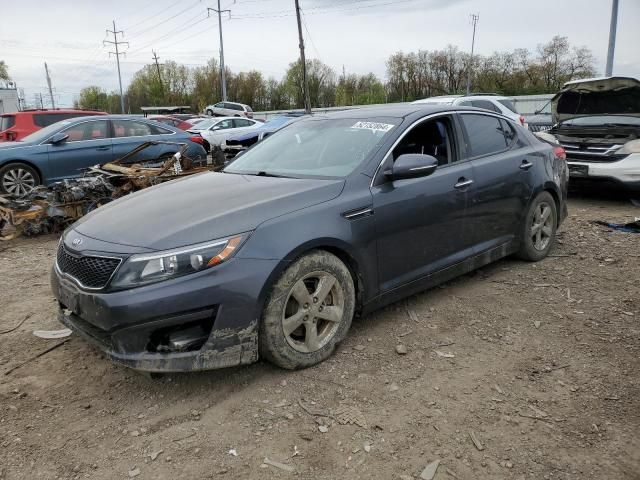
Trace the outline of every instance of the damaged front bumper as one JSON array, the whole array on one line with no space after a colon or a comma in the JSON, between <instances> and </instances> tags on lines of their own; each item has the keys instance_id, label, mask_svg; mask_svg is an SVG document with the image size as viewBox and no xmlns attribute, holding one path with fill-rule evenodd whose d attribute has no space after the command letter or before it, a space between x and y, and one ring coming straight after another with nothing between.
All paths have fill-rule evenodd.
<instances>
[{"instance_id":1,"label":"damaged front bumper","mask_svg":"<svg viewBox=\"0 0 640 480\"><path fill-rule=\"evenodd\" d=\"M59 321L102 350L113 361L137 370L153 372L179 372L214 369L252 363L258 360L258 322L261 312L263 287L278 261L235 258L210 271L134 289L114 292L85 291L54 268L51 275L52 290L60 306Z\"/></svg>"}]
</instances>

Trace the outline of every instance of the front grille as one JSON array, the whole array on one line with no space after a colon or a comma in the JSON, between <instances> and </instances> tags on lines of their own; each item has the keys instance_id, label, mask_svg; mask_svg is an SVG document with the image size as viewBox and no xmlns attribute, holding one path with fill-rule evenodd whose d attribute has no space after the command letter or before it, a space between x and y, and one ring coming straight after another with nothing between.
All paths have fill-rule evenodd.
<instances>
[{"instance_id":1,"label":"front grille","mask_svg":"<svg viewBox=\"0 0 640 480\"><path fill-rule=\"evenodd\" d=\"M543 132L551 129L554 126L551 124L533 124L529 123L528 125L531 132Z\"/></svg>"},{"instance_id":2,"label":"front grille","mask_svg":"<svg viewBox=\"0 0 640 480\"><path fill-rule=\"evenodd\" d=\"M624 154L618 154L615 152L623 146L618 144L596 143L584 144L576 143L562 142L561 145L565 150L567 158L571 160L587 162L597 162L608 163L618 161L628 156Z\"/></svg>"},{"instance_id":3,"label":"front grille","mask_svg":"<svg viewBox=\"0 0 640 480\"><path fill-rule=\"evenodd\" d=\"M77 255L69 253L61 242L58 249L56 262L59 270L63 273L73 278L83 287L94 289L99 289L105 287L111 277L121 262L121 259L90 256Z\"/></svg>"}]
</instances>

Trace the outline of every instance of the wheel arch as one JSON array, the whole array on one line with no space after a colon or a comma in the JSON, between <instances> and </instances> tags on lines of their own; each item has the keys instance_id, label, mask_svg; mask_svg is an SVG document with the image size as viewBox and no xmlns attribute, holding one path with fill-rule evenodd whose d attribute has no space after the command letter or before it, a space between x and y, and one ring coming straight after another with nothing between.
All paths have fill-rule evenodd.
<instances>
[{"instance_id":1,"label":"wheel arch","mask_svg":"<svg viewBox=\"0 0 640 480\"><path fill-rule=\"evenodd\" d=\"M260 312L263 312L268 297L274 284L280 277L285 270L295 261L308 253L319 250L324 250L338 257L346 266L349 270L354 283L356 295L356 314L360 313L364 302L365 294L365 281L361 264L352 248L346 243L340 240L332 238L321 238L302 244L288 253L277 265L266 280L260 293L259 300Z\"/></svg>"},{"instance_id":2,"label":"wheel arch","mask_svg":"<svg viewBox=\"0 0 640 480\"><path fill-rule=\"evenodd\" d=\"M40 180L40 184L44 184L44 179L43 174L40 168L36 164L31 161L17 158L19 159L14 159L3 161L0 165L0 169L1 169L10 164L14 164L19 163L24 164L34 169L38 175Z\"/></svg>"}]
</instances>

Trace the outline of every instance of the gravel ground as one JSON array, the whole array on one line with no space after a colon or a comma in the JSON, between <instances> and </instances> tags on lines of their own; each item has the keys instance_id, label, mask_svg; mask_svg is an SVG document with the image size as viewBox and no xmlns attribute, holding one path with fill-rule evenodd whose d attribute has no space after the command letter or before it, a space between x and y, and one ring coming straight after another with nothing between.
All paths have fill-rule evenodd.
<instances>
[{"instance_id":1,"label":"gravel ground","mask_svg":"<svg viewBox=\"0 0 640 480\"><path fill-rule=\"evenodd\" d=\"M20 239L0 244L0 468L0 479L87 478L191 479L198 478L417 479L428 464L440 460L434 479L640 479L640 294L640 235L617 232L590 223L597 219L622 223L640 216L640 210L627 202L604 198L574 197L570 202L570 217L559 232L559 240L550 258L535 264L508 259L355 321L351 333L329 361L304 371L286 372L263 362L246 367L152 379L111 363L96 350L73 335L64 345L36 359L28 360L59 342L32 336L34 329L57 329L54 301L48 289L48 274L58 239L53 236Z\"/></svg>"}]
</instances>

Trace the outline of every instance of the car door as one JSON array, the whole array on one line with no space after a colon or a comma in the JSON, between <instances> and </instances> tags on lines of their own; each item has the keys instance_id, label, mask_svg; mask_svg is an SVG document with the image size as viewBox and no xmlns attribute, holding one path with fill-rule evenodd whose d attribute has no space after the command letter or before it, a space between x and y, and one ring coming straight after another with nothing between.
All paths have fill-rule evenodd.
<instances>
[{"instance_id":1,"label":"car door","mask_svg":"<svg viewBox=\"0 0 640 480\"><path fill-rule=\"evenodd\" d=\"M495 115L478 112L459 113L465 137L466 147L473 171L474 190L469 206L469 223L474 244L477 252L483 252L513 240L518 233L524 212L533 191L533 179L529 170L535 160L532 147L518 133L518 129L508 121Z\"/></svg>"},{"instance_id":2,"label":"car door","mask_svg":"<svg viewBox=\"0 0 640 480\"><path fill-rule=\"evenodd\" d=\"M375 216L378 244L380 291L384 292L421 278L459 262L471 254L472 246L469 240L466 215L472 171L470 163L461 160L457 140L458 133L453 117L448 114L420 121L408 130L384 160L372 186L373 208ZM439 166L430 176L404 180L388 181L381 172L392 166L394 160L404 153L421 153L436 156Z\"/></svg>"},{"instance_id":3,"label":"car door","mask_svg":"<svg viewBox=\"0 0 640 480\"><path fill-rule=\"evenodd\" d=\"M116 160L121 158L143 143L156 140L164 140L163 133L170 134L174 132L158 127L147 122L129 119L112 119L113 136L113 159ZM164 149L159 145L153 145L138 153L134 156L126 159L126 163L131 163L158 159Z\"/></svg>"},{"instance_id":4,"label":"car door","mask_svg":"<svg viewBox=\"0 0 640 480\"><path fill-rule=\"evenodd\" d=\"M49 168L52 173L49 177L49 181L56 181L66 178L71 178L81 176L86 168L111 161L112 157L112 140L110 136L109 124L107 120L85 120L72 125L59 132L68 135L65 141L48 145Z\"/></svg>"},{"instance_id":5,"label":"car door","mask_svg":"<svg viewBox=\"0 0 640 480\"><path fill-rule=\"evenodd\" d=\"M201 132L202 136L212 145L220 145L222 141L235 132L234 127L234 120L230 118L224 119L211 126L208 130Z\"/></svg>"}]
</instances>

